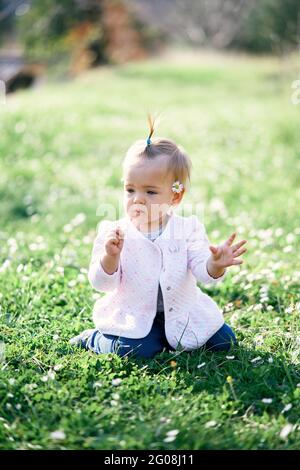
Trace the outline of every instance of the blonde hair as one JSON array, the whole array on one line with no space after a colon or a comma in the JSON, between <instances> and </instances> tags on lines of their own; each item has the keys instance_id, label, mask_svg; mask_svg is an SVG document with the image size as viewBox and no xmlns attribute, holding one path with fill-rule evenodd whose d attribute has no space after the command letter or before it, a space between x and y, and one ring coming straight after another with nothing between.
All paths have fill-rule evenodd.
<instances>
[{"instance_id":1,"label":"blonde hair","mask_svg":"<svg viewBox=\"0 0 300 470\"><path fill-rule=\"evenodd\" d=\"M126 166L132 159L137 158L152 160L161 155L166 155L169 157L167 163L167 172L173 174L175 181L179 180L183 184L185 189L187 189L187 181L190 185L190 177L192 165L190 158L181 145L178 145L170 139L158 137L151 138L154 132L154 120L148 115L150 131L148 139L141 139L137 141L129 147L122 165L124 170Z\"/></svg>"}]
</instances>

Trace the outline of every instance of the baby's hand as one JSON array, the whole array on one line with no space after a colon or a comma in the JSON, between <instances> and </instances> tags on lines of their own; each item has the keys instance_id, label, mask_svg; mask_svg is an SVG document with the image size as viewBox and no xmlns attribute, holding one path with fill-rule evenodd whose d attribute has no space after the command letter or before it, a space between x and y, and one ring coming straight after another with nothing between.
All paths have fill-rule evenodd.
<instances>
[{"instance_id":1,"label":"baby's hand","mask_svg":"<svg viewBox=\"0 0 300 470\"><path fill-rule=\"evenodd\" d=\"M225 243L221 245L216 247L212 246L208 246L212 254L212 262L214 266L220 269L223 269L230 266L244 263L242 259L238 260L236 258L246 252L248 250L245 248L241 248L241 246L248 242L247 240L243 240L239 242L232 246L231 245L237 233L233 233L226 241Z\"/></svg>"},{"instance_id":2,"label":"baby's hand","mask_svg":"<svg viewBox=\"0 0 300 470\"><path fill-rule=\"evenodd\" d=\"M105 250L107 255L110 256L119 256L122 250L124 243L124 234L120 227L118 227L108 232L108 233L106 237L105 246Z\"/></svg>"}]
</instances>

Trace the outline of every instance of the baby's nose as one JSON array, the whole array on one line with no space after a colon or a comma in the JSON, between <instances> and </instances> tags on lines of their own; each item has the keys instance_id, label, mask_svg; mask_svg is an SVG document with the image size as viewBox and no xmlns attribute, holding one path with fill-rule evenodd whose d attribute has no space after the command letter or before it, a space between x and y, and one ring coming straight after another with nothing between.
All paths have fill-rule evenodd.
<instances>
[{"instance_id":1,"label":"baby's nose","mask_svg":"<svg viewBox=\"0 0 300 470\"><path fill-rule=\"evenodd\" d=\"M135 204L136 203L144 204L145 200L143 196L137 193L136 193L133 200Z\"/></svg>"}]
</instances>

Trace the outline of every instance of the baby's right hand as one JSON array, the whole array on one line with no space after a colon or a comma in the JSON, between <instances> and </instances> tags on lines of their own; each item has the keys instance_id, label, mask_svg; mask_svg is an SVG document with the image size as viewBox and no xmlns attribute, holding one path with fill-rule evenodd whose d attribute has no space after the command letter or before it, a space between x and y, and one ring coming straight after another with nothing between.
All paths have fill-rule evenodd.
<instances>
[{"instance_id":1,"label":"baby's right hand","mask_svg":"<svg viewBox=\"0 0 300 470\"><path fill-rule=\"evenodd\" d=\"M105 244L105 250L107 255L110 256L119 256L123 248L124 242L124 234L120 227L116 227L116 228L107 233Z\"/></svg>"}]
</instances>

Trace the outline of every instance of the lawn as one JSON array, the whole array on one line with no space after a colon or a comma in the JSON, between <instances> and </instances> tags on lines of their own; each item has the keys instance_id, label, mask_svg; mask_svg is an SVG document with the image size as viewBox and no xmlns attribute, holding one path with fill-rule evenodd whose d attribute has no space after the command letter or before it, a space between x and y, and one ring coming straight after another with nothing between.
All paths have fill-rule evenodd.
<instances>
[{"instance_id":1,"label":"lawn","mask_svg":"<svg viewBox=\"0 0 300 470\"><path fill-rule=\"evenodd\" d=\"M285 59L209 56L199 54L193 58L179 56L93 70L72 81L48 82L39 88L10 95L0 112L0 219L0 449L300 449L300 369L299 234L300 107L291 103L292 83L299 75L293 59ZM223 311L225 320L236 332L240 345L228 353L211 353L198 350L188 353L161 353L151 360L121 358L113 354L100 356L70 346L67 340L84 329L93 327L91 314L94 301L103 294L92 289L87 279L87 270L97 225L103 216L103 202L122 209L121 162L127 148L134 140L148 137L146 113L162 112L163 118L156 134L174 139L188 151L193 163L192 184L184 202L194 206L200 203L210 241L215 244L222 242L234 231L248 242L243 265L231 267L225 280L217 286L198 286L213 297Z\"/></svg>"}]
</instances>

